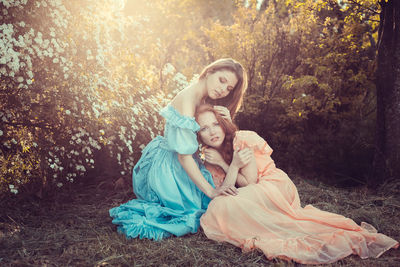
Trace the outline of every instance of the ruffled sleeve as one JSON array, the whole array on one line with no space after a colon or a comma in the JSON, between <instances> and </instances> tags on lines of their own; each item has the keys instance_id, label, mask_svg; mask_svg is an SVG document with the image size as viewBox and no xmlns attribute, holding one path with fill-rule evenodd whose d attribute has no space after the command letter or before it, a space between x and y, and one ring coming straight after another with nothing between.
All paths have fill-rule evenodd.
<instances>
[{"instance_id":1,"label":"ruffled sleeve","mask_svg":"<svg viewBox=\"0 0 400 267\"><path fill-rule=\"evenodd\" d=\"M254 152L256 152L270 156L273 152L272 148L268 145L266 141L255 132L253 131L249 131L241 130L236 132L235 137L233 143L235 148L241 149L247 147L253 149Z\"/></svg>"},{"instance_id":2,"label":"ruffled sleeve","mask_svg":"<svg viewBox=\"0 0 400 267\"><path fill-rule=\"evenodd\" d=\"M255 132L251 131L247 131L241 130L242 131L237 131L235 137L233 141L233 145L235 149L251 148L254 152L257 164L258 174L259 178L264 175L271 170L275 169L275 164L271 157L270 157L273 151L271 147L267 143L266 141Z\"/></svg>"},{"instance_id":3,"label":"ruffled sleeve","mask_svg":"<svg viewBox=\"0 0 400 267\"><path fill-rule=\"evenodd\" d=\"M168 146L168 148L180 154L192 154L196 152L198 148L197 136L196 132L201 128L197 123L194 118L182 115L170 105L168 105L160 111L161 116L163 116L166 120L166 124L164 133Z\"/></svg>"}]
</instances>

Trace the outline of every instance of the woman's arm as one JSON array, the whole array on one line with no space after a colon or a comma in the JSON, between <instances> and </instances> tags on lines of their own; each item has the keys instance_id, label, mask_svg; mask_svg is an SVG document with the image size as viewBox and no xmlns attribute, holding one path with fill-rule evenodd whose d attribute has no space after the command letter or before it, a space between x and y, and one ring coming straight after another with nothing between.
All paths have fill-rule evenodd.
<instances>
[{"instance_id":1,"label":"woman's arm","mask_svg":"<svg viewBox=\"0 0 400 267\"><path fill-rule=\"evenodd\" d=\"M226 174L223 184L223 186L233 186L237 184L241 187L246 185L254 180L254 179L251 179L253 174L251 171L255 165L255 160L254 155L251 149L247 148L243 149L239 151L234 150L232 161L230 165L227 164L219 152L215 149L211 148L207 148L204 152L206 161L212 164L218 165L223 169ZM246 168L244 174L249 176L249 179L245 176L240 173L243 168ZM257 178L257 168L255 169L255 182Z\"/></svg>"},{"instance_id":2,"label":"woman's arm","mask_svg":"<svg viewBox=\"0 0 400 267\"><path fill-rule=\"evenodd\" d=\"M237 189L232 186L226 185L220 187L216 189L214 188L206 181L198 167L193 158L192 155L188 155L178 154L178 159L182 166L184 168L188 175L199 189L203 192L210 198L212 199L219 195L237 195Z\"/></svg>"},{"instance_id":3,"label":"woman's arm","mask_svg":"<svg viewBox=\"0 0 400 267\"><path fill-rule=\"evenodd\" d=\"M222 186L216 189L211 186L205 179L193 158L191 154L178 154L178 159L180 163L185 170L188 175L199 189L210 198L212 199L219 195L237 195L237 189L233 186ZM193 117L195 112L194 95L188 90L184 90L176 96L172 102L175 109L182 115L186 116Z\"/></svg>"},{"instance_id":4,"label":"woman's arm","mask_svg":"<svg viewBox=\"0 0 400 267\"><path fill-rule=\"evenodd\" d=\"M249 184L247 180L244 176L239 173L236 181L236 185L238 188L247 186Z\"/></svg>"},{"instance_id":5,"label":"woman's arm","mask_svg":"<svg viewBox=\"0 0 400 267\"><path fill-rule=\"evenodd\" d=\"M234 186L237 182L238 177L240 169L239 167L234 164L230 164L226 172L226 175L222 185L229 186Z\"/></svg>"},{"instance_id":6,"label":"woman's arm","mask_svg":"<svg viewBox=\"0 0 400 267\"><path fill-rule=\"evenodd\" d=\"M226 171L226 175L223 185L233 185L237 184L240 188L241 187L245 186L251 183L255 183L257 180L257 169L256 162L253 151L248 148L246 148L239 151L234 151L234 153L232 161L228 168L225 166L220 166Z\"/></svg>"},{"instance_id":7,"label":"woman's arm","mask_svg":"<svg viewBox=\"0 0 400 267\"><path fill-rule=\"evenodd\" d=\"M237 175L236 182L237 187L243 187L248 185L249 183L245 176L242 175L240 170ZM223 163L219 165L224 171L226 176L227 171L228 173L229 165L224 161Z\"/></svg>"},{"instance_id":8,"label":"woman's arm","mask_svg":"<svg viewBox=\"0 0 400 267\"><path fill-rule=\"evenodd\" d=\"M244 187L248 185L249 183L245 176L243 176L240 172L240 170L237 175L236 182L237 187ZM228 171L229 166L230 165L226 164L226 167L222 167L225 173L229 172Z\"/></svg>"},{"instance_id":9,"label":"woman's arm","mask_svg":"<svg viewBox=\"0 0 400 267\"><path fill-rule=\"evenodd\" d=\"M254 154L254 153L251 149L251 158L248 164L244 166L244 167L240 169L240 173L243 178L246 181L240 181L248 184L245 185L249 184L256 183L258 179L258 172L257 163Z\"/></svg>"},{"instance_id":10,"label":"woman's arm","mask_svg":"<svg viewBox=\"0 0 400 267\"><path fill-rule=\"evenodd\" d=\"M192 156L193 155L186 155L178 154L178 158L180 163L190 177L199 189L211 198L213 187L206 181L194 160Z\"/></svg>"}]
</instances>

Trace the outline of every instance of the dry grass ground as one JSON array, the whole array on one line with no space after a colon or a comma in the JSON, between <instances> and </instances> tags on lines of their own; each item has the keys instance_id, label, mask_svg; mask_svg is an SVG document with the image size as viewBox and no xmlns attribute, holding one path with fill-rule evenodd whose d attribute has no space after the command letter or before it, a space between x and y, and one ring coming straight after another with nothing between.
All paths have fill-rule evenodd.
<instances>
[{"instance_id":1,"label":"dry grass ground","mask_svg":"<svg viewBox=\"0 0 400 267\"><path fill-rule=\"evenodd\" d=\"M197 234L171 238L158 242L136 239L127 240L123 235L118 234L108 214L110 208L126 201L132 197L131 187L127 186L124 190L114 190L113 179L99 178L89 184L76 186L70 190L65 190L51 198L43 199L31 197L17 197L2 199L0 205L0 266L171 266L302 266L302 265L280 260L268 261L260 251L242 253L240 249L229 244L216 242L207 239L201 230ZM338 213L352 218L358 223L365 221L375 226L380 231L400 241L400 182L386 184L373 194L363 187L350 190L332 188L320 185L313 185L295 176L294 181L298 188L303 205L310 204L327 211ZM400 266L400 249L392 249L377 259L362 260L357 256L351 256L328 266Z\"/></svg>"}]
</instances>

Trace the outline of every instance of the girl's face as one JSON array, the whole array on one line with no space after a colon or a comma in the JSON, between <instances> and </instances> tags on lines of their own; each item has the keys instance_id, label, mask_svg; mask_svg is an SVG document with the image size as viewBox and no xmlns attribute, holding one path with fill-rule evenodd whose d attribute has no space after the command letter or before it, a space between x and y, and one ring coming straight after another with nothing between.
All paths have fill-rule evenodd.
<instances>
[{"instance_id":1,"label":"girl's face","mask_svg":"<svg viewBox=\"0 0 400 267\"><path fill-rule=\"evenodd\" d=\"M220 70L210 74L206 77L206 86L208 94L208 96L212 99L219 99L224 97L228 95L235 87L238 81L238 78L237 78L235 73L231 71L227 70Z\"/></svg>"},{"instance_id":2,"label":"girl's face","mask_svg":"<svg viewBox=\"0 0 400 267\"><path fill-rule=\"evenodd\" d=\"M206 145L211 146L209 147L219 148L222 144L225 138L225 133L222 128L218 122L214 113L210 111L207 111L202 113L198 116L197 121L200 126L199 135L202 142Z\"/></svg>"}]
</instances>

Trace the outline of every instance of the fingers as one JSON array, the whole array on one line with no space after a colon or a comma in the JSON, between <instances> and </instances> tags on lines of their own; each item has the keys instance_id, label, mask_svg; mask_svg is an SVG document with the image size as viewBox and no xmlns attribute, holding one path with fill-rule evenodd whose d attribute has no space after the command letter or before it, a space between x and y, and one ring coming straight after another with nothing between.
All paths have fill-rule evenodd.
<instances>
[{"instance_id":1,"label":"fingers","mask_svg":"<svg viewBox=\"0 0 400 267\"><path fill-rule=\"evenodd\" d=\"M204 153L206 160L210 162L211 161L212 161L214 157L213 158L213 153L209 150L205 150Z\"/></svg>"},{"instance_id":2,"label":"fingers","mask_svg":"<svg viewBox=\"0 0 400 267\"><path fill-rule=\"evenodd\" d=\"M226 119L231 121L231 117L230 112L226 107L222 106L214 106L214 108L219 114L222 118Z\"/></svg>"},{"instance_id":3,"label":"fingers","mask_svg":"<svg viewBox=\"0 0 400 267\"><path fill-rule=\"evenodd\" d=\"M206 156L205 161L209 163L213 164L214 162L213 158L209 156Z\"/></svg>"},{"instance_id":4,"label":"fingers","mask_svg":"<svg viewBox=\"0 0 400 267\"><path fill-rule=\"evenodd\" d=\"M253 154L253 151L251 149L247 148L240 150L238 153L240 157L246 158L250 157L251 158Z\"/></svg>"},{"instance_id":5,"label":"fingers","mask_svg":"<svg viewBox=\"0 0 400 267\"><path fill-rule=\"evenodd\" d=\"M208 148L206 149L205 149L203 153L204 153L206 160L210 162L215 161L220 159L220 155L219 152L212 148Z\"/></svg>"},{"instance_id":6,"label":"fingers","mask_svg":"<svg viewBox=\"0 0 400 267\"><path fill-rule=\"evenodd\" d=\"M237 155L236 155L239 160L241 165L246 165L252 160L253 156L253 152L252 150L248 148L245 148L241 150L236 152Z\"/></svg>"},{"instance_id":7,"label":"fingers","mask_svg":"<svg viewBox=\"0 0 400 267\"><path fill-rule=\"evenodd\" d=\"M204 149L204 152L211 152L216 150L213 148L208 147Z\"/></svg>"},{"instance_id":8,"label":"fingers","mask_svg":"<svg viewBox=\"0 0 400 267\"><path fill-rule=\"evenodd\" d=\"M246 165L251 161L252 157L250 156L246 156L242 158L243 165L245 166Z\"/></svg>"},{"instance_id":9,"label":"fingers","mask_svg":"<svg viewBox=\"0 0 400 267\"><path fill-rule=\"evenodd\" d=\"M227 196L231 195L233 196L237 195L239 191L238 190L234 185L230 186L221 186L220 188L222 196L223 195Z\"/></svg>"},{"instance_id":10,"label":"fingers","mask_svg":"<svg viewBox=\"0 0 400 267\"><path fill-rule=\"evenodd\" d=\"M212 107L217 111L228 112L230 111L226 108L226 107L218 105L216 105Z\"/></svg>"}]
</instances>

